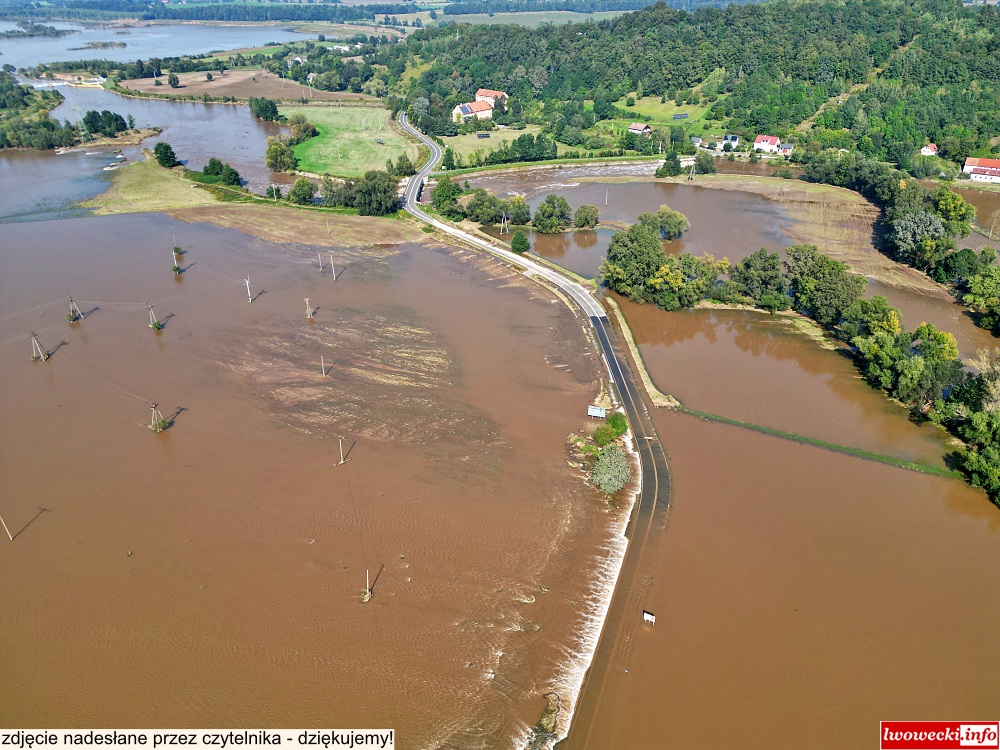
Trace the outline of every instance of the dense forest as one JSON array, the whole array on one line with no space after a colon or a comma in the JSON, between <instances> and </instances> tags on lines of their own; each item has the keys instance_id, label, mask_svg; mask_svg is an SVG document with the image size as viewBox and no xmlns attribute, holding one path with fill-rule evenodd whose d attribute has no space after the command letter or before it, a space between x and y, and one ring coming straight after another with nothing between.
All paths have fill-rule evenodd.
<instances>
[{"instance_id":1,"label":"dense forest","mask_svg":"<svg viewBox=\"0 0 1000 750\"><path fill-rule=\"evenodd\" d=\"M444 126L455 103L469 100L480 85L503 90L536 121L548 122L554 107L591 101L594 118L611 117L610 105L635 90L672 100L697 101L702 95L711 105L705 119L747 138L762 133L794 137L797 143L815 150L844 147L908 167L913 152L929 140L944 144L946 156L957 160L988 145L988 138L1000 131L1000 15L993 6L966 8L949 0L920 0L914 3L868 0L731 5L723 9L673 10L661 3L607 22L527 28L499 25L420 30L405 43L381 50L378 57L392 75L394 61L419 59L424 65L406 93L408 107L419 103L414 122L429 114L426 130ZM813 127L797 133L795 127L819 113ZM576 124L586 131L587 117L581 114Z\"/></svg>"},{"instance_id":2,"label":"dense forest","mask_svg":"<svg viewBox=\"0 0 1000 750\"><path fill-rule=\"evenodd\" d=\"M655 4L656 0L459 0L444 7L443 12L446 15L479 14L499 14L503 13L567 11L579 13L589 13L609 11L634 11ZM689 9L703 7L723 7L731 2L740 3L755 3L763 0L670 0L667 4L671 7Z\"/></svg>"},{"instance_id":3,"label":"dense forest","mask_svg":"<svg viewBox=\"0 0 1000 750\"><path fill-rule=\"evenodd\" d=\"M11 73L5 70L0 73L0 148L20 147L39 149L47 149L76 144L77 130L69 125L61 126L48 116L48 112L59 104L63 98L57 91L39 91L18 84Z\"/></svg>"}]
</instances>

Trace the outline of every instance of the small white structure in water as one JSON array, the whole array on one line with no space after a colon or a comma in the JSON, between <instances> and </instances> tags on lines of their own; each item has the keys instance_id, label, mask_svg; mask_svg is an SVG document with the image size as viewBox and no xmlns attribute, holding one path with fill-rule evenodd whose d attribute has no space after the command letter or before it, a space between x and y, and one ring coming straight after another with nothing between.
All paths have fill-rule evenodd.
<instances>
[{"instance_id":1,"label":"small white structure in water","mask_svg":"<svg viewBox=\"0 0 1000 750\"><path fill-rule=\"evenodd\" d=\"M642 614L644 623L655 624L656 619L654 614L643 609Z\"/></svg>"}]
</instances>

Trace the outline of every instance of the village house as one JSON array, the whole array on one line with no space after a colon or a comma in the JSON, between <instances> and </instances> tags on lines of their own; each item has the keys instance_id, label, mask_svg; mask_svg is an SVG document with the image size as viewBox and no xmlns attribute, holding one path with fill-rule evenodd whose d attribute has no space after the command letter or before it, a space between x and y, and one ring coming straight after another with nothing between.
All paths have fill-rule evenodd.
<instances>
[{"instance_id":1,"label":"village house","mask_svg":"<svg viewBox=\"0 0 1000 750\"><path fill-rule=\"evenodd\" d=\"M487 102L492 108L496 108L499 102L505 105L508 96L505 92L481 88L476 91L475 102Z\"/></svg>"},{"instance_id":2,"label":"village house","mask_svg":"<svg viewBox=\"0 0 1000 750\"><path fill-rule=\"evenodd\" d=\"M633 134L640 135L647 137L651 137L652 131L649 125L638 123L633 123L628 127L628 132Z\"/></svg>"},{"instance_id":3,"label":"village house","mask_svg":"<svg viewBox=\"0 0 1000 750\"><path fill-rule=\"evenodd\" d=\"M938 146L934 143L930 143L920 149L920 154L926 156L938 156Z\"/></svg>"},{"instance_id":4,"label":"village house","mask_svg":"<svg viewBox=\"0 0 1000 750\"><path fill-rule=\"evenodd\" d=\"M700 147L701 146L703 142L702 138L695 136L694 136L690 139L692 144L696 147Z\"/></svg>"},{"instance_id":5,"label":"village house","mask_svg":"<svg viewBox=\"0 0 1000 750\"><path fill-rule=\"evenodd\" d=\"M478 101L457 105L453 110L453 118L456 123L466 123L474 117L481 119L492 119L493 113L493 106L486 102L482 101Z\"/></svg>"},{"instance_id":6,"label":"village house","mask_svg":"<svg viewBox=\"0 0 1000 750\"><path fill-rule=\"evenodd\" d=\"M740 140L738 135L729 134L725 134L722 141L722 147L724 151L727 144L728 144L731 150L735 150L738 146Z\"/></svg>"},{"instance_id":7,"label":"village house","mask_svg":"<svg viewBox=\"0 0 1000 750\"><path fill-rule=\"evenodd\" d=\"M995 183L1000 183L1000 159L979 158L968 157L962 171L969 175L971 180Z\"/></svg>"},{"instance_id":8,"label":"village house","mask_svg":"<svg viewBox=\"0 0 1000 750\"><path fill-rule=\"evenodd\" d=\"M755 138L754 145L754 150L769 153L779 153L780 139L774 136L764 135L759 135Z\"/></svg>"},{"instance_id":9,"label":"village house","mask_svg":"<svg viewBox=\"0 0 1000 750\"><path fill-rule=\"evenodd\" d=\"M785 156L789 156L794 148L793 144L789 143L779 144L778 149L779 155Z\"/></svg>"}]
</instances>

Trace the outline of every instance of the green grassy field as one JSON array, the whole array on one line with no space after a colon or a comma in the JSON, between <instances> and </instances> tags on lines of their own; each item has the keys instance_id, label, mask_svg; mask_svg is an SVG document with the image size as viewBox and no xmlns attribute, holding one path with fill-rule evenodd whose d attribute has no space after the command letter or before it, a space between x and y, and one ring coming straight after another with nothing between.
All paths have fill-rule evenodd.
<instances>
[{"instance_id":1,"label":"green grassy field","mask_svg":"<svg viewBox=\"0 0 1000 750\"><path fill-rule=\"evenodd\" d=\"M516 130L508 129L491 131L489 139L479 139L475 133L450 137L441 138L445 145L454 149L456 153L466 158L480 148L485 152L497 148L504 139L510 142L524 134L534 135L541 131L541 127L536 125L527 125L524 130Z\"/></svg>"},{"instance_id":2,"label":"green grassy field","mask_svg":"<svg viewBox=\"0 0 1000 750\"><path fill-rule=\"evenodd\" d=\"M279 111L286 116L301 113L318 128L319 136L295 146L295 155L299 162L299 169L308 172L344 177L358 177L372 169L384 169L387 158L396 161L404 152L415 164L418 156L417 146L405 138L390 121L390 111L381 108L352 107L282 106ZM382 144L376 143L376 138L382 139Z\"/></svg>"},{"instance_id":3,"label":"green grassy field","mask_svg":"<svg viewBox=\"0 0 1000 750\"><path fill-rule=\"evenodd\" d=\"M675 125L683 126L690 136L699 136L707 142L721 139L724 132L721 122L711 121L708 129L703 128L705 124L704 115L715 104L704 101L697 105L676 105L672 99L662 104L659 97L650 96L637 100L634 107L626 107L627 96L616 102L616 106L630 112L635 112L637 116L634 120L623 119L604 121L598 124L598 132L606 133L612 126L617 134L634 121L641 121L643 115L651 118L649 125L654 128ZM689 118L681 120L673 120L673 114L687 113Z\"/></svg>"}]
</instances>

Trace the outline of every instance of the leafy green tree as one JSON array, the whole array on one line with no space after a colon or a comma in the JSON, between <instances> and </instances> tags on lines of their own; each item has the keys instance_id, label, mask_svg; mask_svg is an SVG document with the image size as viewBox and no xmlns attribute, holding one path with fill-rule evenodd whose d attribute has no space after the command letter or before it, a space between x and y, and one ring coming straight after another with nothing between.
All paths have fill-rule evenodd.
<instances>
[{"instance_id":1,"label":"leafy green tree","mask_svg":"<svg viewBox=\"0 0 1000 750\"><path fill-rule=\"evenodd\" d=\"M679 157L676 151L672 149L666 155L664 162L657 169L654 176L658 178L680 175L681 171L681 166Z\"/></svg>"},{"instance_id":2,"label":"leafy green tree","mask_svg":"<svg viewBox=\"0 0 1000 750\"><path fill-rule=\"evenodd\" d=\"M503 212L501 202L497 197L490 194L484 189L480 188L473 191L473 196L466 206L465 213L468 218L485 226L492 225L500 222Z\"/></svg>"},{"instance_id":3,"label":"leafy green tree","mask_svg":"<svg viewBox=\"0 0 1000 750\"><path fill-rule=\"evenodd\" d=\"M657 230L647 224L632 225L627 231L616 233L612 238L608 252L601 269L604 281L610 289L626 296L635 301L641 301L646 293L646 284L661 267L665 265L667 257L663 250Z\"/></svg>"},{"instance_id":4,"label":"leafy green tree","mask_svg":"<svg viewBox=\"0 0 1000 750\"><path fill-rule=\"evenodd\" d=\"M594 228L597 224L599 220L599 212L596 206L588 204L584 204L577 208L574 217L574 226L579 229L585 228L590 229Z\"/></svg>"},{"instance_id":5,"label":"leafy green tree","mask_svg":"<svg viewBox=\"0 0 1000 750\"><path fill-rule=\"evenodd\" d=\"M213 76L211 72L206 72L206 81L210 81L209 82L213 80Z\"/></svg>"},{"instance_id":6,"label":"leafy green tree","mask_svg":"<svg viewBox=\"0 0 1000 750\"><path fill-rule=\"evenodd\" d=\"M606 422L615 432L617 437L625 433L628 429L628 421L626 416L622 412L616 411L608 415Z\"/></svg>"},{"instance_id":7,"label":"leafy green tree","mask_svg":"<svg viewBox=\"0 0 1000 750\"><path fill-rule=\"evenodd\" d=\"M280 119L280 117L276 101L263 97L250 97L248 103L253 114L259 119L267 121L272 121Z\"/></svg>"},{"instance_id":8,"label":"leafy green tree","mask_svg":"<svg viewBox=\"0 0 1000 750\"><path fill-rule=\"evenodd\" d=\"M572 213L568 202L564 197L553 194L549 194L539 205L531 222L538 232L550 234L559 233L572 224Z\"/></svg>"},{"instance_id":9,"label":"leafy green tree","mask_svg":"<svg viewBox=\"0 0 1000 750\"><path fill-rule=\"evenodd\" d=\"M686 216L680 212L671 210L667 204L662 204L655 215L658 222L660 234L665 240L673 240L679 238L688 227L688 221Z\"/></svg>"},{"instance_id":10,"label":"leafy green tree","mask_svg":"<svg viewBox=\"0 0 1000 750\"><path fill-rule=\"evenodd\" d=\"M168 76L168 82L170 87L174 88L178 88L180 84L178 76L172 72Z\"/></svg>"},{"instance_id":11,"label":"leafy green tree","mask_svg":"<svg viewBox=\"0 0 1000 750\"><path fill-rule=\"evenodd\" d=\"M211 157L202 171L203 174L207 176L217 176L222 174L223 163L217 157Z\"/></svg>"},{"instance_id":12,"label":"leafy green tree","mask_svg":"<svg viewBox=\"0 0 1000 750\"><path fill-rule=\"evenodd\" d=\"M746 257L733 266L729 274L730 278L737 286L740 293L753 300L755 304L760 304L765 297L769 308L774 308L781 298L785 298L784 306L775 309L784 309L788 307L787 294L787 284L783 275L781 261L778 255L761 249Z\"/></svg>"},{"instance_id":13,"label":"leafy green tree","mask_svg":"<svg viewBox=\"0 0 1000 750\"><path fill-rule=\"evenodd\" d=\"M411 176L416 174L416 169L409 157L405 154L401 154L396 163L394 170L394 174L401 177L406 176Z\"/></svg>"},{"instance_id":14,"label":"leafy green tree","mask_svg":"<svg viewBox=\"0 0 1000 750\"><path fill-rule=\"evenodd\" d=\"M172 168L178 164L175 153L169 144L161 141L154 146L154 156L159 165L165 168Z\"/></svg>"},{"instance_id":15,"label":"leafy green tree","mask_svg":"<svg viewBox=\"0 0 1000 750\"><path fill-rule=\"evenodd\" d=\"M611 425L605 423L598 426L594 431L593 438L596 444L600 447L606 446L614 441L619 436Z\"/></svg>"},{"instance_id":16,"label":"leafy green tree","mask_svg":"<svg viewBox=\"0 0 1000 750\"><path fill-rule=\"evenodd\" d=\"M451 170L455 169L455 153L452 147L448 146L445 150L442 160L442 169Z\"/></svg>"},{"instance_id":17,"label":"leafy green tree","mask_svg":"<svg viewBox=\"0 0 1000 750\"><path fill-rule=\"evenodd\" d=\"M967 237L971 231L970 223L975 216L975 208L964 200L964 198L946 187L941 186L931 194L931 199L934 204L935 212L944 223L945 229L949 234Z\"/></svg>"},{"instance_id":18,"label":"leafy green tree","mask_svg":"<svg viewBox=\"0 0 1000 750\"><path fill-rule=\"evenodd\" d=\"M220 171L220 182L226 186L240 187L242 183L241 178L237 170L228 164L224 164Z\"/></svg>"},{"instance_id":19,"label":"leafy green tree","mask_svg":"<svg viewBox=\"0 0 1000 750\"><path fill-rule=\"evenodd\" d=\"M945 237L946 230L941 219L936 215L928 211L921 210L898 216L892 223L891 240L896 250L896 257L904 263L916 266L926 252L924 241L929 240L936 245L936 241Z\"/></svg>"},{"instance_id":20,"label":"leafy green tree","mask_svg":"<svg viewBox=\"0 0 1000 750\"><path fill-rule=\"evenodd\" d=\"M269 137L268 144L265 155L265 162L267 167L273 171L277 172L290 171L294 170L297 165L297 160L292 149L283 139L276 137Z\"/></svg>"},{"instance_id":21,"label":"leafy green tree","mask_svg":"<svg viewBox=\"0 0 1000 750\"><path fill-rule=\"evenodd\" d=\"M310 179L303 177L299 177L295 182L289 191L288 197L291 202L302 205L312 204L316 193L316 186Z\"/></svg>"},{"instance_id":22,"label":"leafy green tree","mask_svg":"<svg viewBox=\"0 0 1000 750\"><path fill-rule=\"evenodd\" d=\"M436 209L447 216L461 216L462 212L457 205L457 199L462 193L462 188L457 182L453 182L448 175L444 175L438 178L436 186L431 193L432 203Z\"/></svg>"},{"instance_id":23,"label":"leafy green tree","mask_svg":"<svg viewBox=\"0 0 1000 750\"><path fill-rule=\"evenodd\" d=\"M398 190L398 181L383 171L370 170L356 184L354 190L354 203L360 215L384 216L399 211L400 201Z\"/></svg>"},{"instance_id":24,"label":"leafy green tree","mask_svg":"<svg viewBox=\"0 0 1000 750\"><path fill-rule=\"evenodd\" d=\"M508 219L511 224L517 226L527 226L531 221L531 215L530 208L523 196L516 195L511 197L510 202L510 211Z\"/></svg>"},{"instance_id":25,"label":"leafy green tree","mask_svg":"<svg viewBox=\"0 0 1000 750\"><path fill-rule=\"evenodd\" d=\"M695 165L696 173L701 174L714 174L717 170L714 158L711 155L704 151L699 151L695 158Z\"/></svg>"},{"instance_id":26,"label":"leafy green tree","mask_svg":"<svg viewBox=\"0 0 1000 750\"><path fill-rule=\"evenodd\" d=\"M991 266L982 270L970 279L968 283L969 292L963 296L963 301L968 305L982 312L981 319L979 323L982 327L991 329L996 333L1000 333L1000 267Z\"/></svg>"},{"instance_id":27,"label":"leafy green tree","mask_svg":"<svg viewBox=\"0 0 1000 750\"><path fill-rule=\"evenodd\" d=\"M899 310L891 306L884 297L877 295L870 299L860 298L844 310L842 319L836 330L837 336L846 341L851 341L857 336L868 337L878 333L885 333L896 338L902 331L901 315Z\"/></svg>"},{"instance_id":28,"label":"leafy green tree","mask_svg":"<svg viewBox=\"0 0 1000 750\"><path fill-rule=\"evenodd\" d=\"M812 317L824 327L831 328L840 322L844 311L860 298L868 281L864 278L849 274L847 265L819 253L815 245L798 245L787 248L786 275L796 308Z\"/></svg>"},{"instance_id":29,"label":"leafy green tree","mask_svg":"<svg viewBox=\"0 0 1000 750\"><path fill-rule=\"evenodd\" d=\"M648 282L647 293L649 299L665 310L673 310L692 307L706 297L714 295L720 275L729 271L729 260L716 261L710 256L696 257L689 253L682 253L678 255L670 255Z\"/></svg>"},{"instance_id":30,"label":"leafy green tree","mask_svg":"<svg viewBox=\"0 0 1000 750\"><path fill-rule=\"evenodd\" d=\"M333 181L330 177L327 176L322 178L319 190L323 205L328 206L338 205L335 202L335 185Z\"/></svg>"},{"instance_id":31,"label":"leafy green tree","mask_svg":"<svg viewBox=\"0 0 1000 750\"><path fill-rule=\"evenodd\" d=\"M631 480L631 472L627 457L623 449L617 445L609 445L601 450L598 457L591 475L591 482L606 495L610 495L624 487Z\"/></svg>"},{"instance_id":32,"label":"leafy green tree","mask_svg":"<svg viewBox=\"0 0 1000 750\"><path fill-rule=\"evenodd\" d=\"M516 230L513 235L511 242L511 249L519 254L524 253L530 250L530 243L525 234L522 230Z\"/></svg>"}]
</instances>

